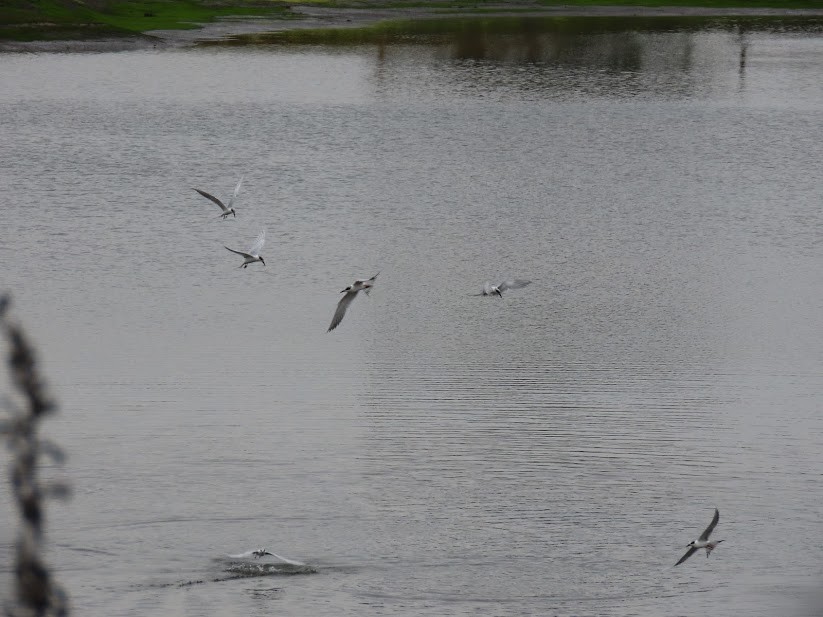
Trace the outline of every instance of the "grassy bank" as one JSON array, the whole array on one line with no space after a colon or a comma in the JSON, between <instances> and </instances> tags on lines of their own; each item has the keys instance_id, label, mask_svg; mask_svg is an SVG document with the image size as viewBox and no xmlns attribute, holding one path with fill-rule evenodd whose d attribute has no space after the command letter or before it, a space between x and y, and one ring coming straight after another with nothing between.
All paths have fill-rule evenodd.
<instances>
[{"instance_id":1,"label":"grassy bank","mask_svg":"<svg viewBox=\"0 0 823 617\"><path fill-rule=\"evenodd\" d=\"M654 7L736 8L747 9L823 9L823 0L299 0L296 4L337 8L445 8L456 9L493 8L498 9L502 7L518 10L531 10L550 7L595 7L599 6L626 7Z\"/></svg>"},{"instance_id":2,"label":"grassy bank","mask_svg":"<svg viewBox=\"0 0 823 617\"><path fill-rule=\"evenodd\" d=\"M196 24L213 21L222 17L262 17L286 19L296 16L284 0L0 0L0 40L24 41L43 40L85 40L139 35L150 30L196 28ZM512 12L535 11L561 6L587 8L599 6L723 8L823 9L823 0L491 0L301 0L298 4L331 8L372 9L415 8L470 13L504 9Z\"/></svg>"},{"instance_id":3,"label":"grassy bank","mask_svg":"<svg viewBox=\"0 0 823 617\"><path fill-rule=\"evenodd\" d=\"M285 3L271 0L1 0L0 5L0 39L21 41L36 40L67 40L135 36L150 30L195 28L197 23L209 22L221 17L236 16L263 16L275 18L287 18L293 15Z\"/></svg>"}]
</instances>

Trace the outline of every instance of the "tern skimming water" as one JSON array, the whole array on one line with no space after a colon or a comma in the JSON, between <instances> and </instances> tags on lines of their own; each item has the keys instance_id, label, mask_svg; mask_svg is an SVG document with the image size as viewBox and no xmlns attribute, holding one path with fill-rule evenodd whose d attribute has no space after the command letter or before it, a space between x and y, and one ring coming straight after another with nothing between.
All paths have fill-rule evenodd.
<instances>
[{"instance_id":1,"label":"tern skimming water","mask_svg":"<svg viewBox=\"0 0 823 617\"><path fill-rule=\"evenodd\" d=\"M334 330L341 322L345 314L348 307L360 291L364 291L368 295L374 284L375 280L379 273L368 279L359 279L340 292L345 294L338 303L332 320L327 332Z\"/></svg>"},{"instance_id":2,"label":"tern skimming water","mask_svg":"<svg viewBox=\"0 0 823 617\"><path fill-rule=\"evenodd\" d=\"M225 220L228 216L230 214L236 217L236 213L232 205L234 201L237 197L244 179L244 176L242 176L236 186L233 195L231 196L227 205L223 203L220 199L202 190L195 188L192 189L194 190L220 207L223 213L219 217Z\"/></svg>"},{"instance_id":3,"label":"tern skimming water","mask_svg":"<svg viewBox=\"0 0 823 617\"><path fill-rule=\"evenodd\" d=\"M266 232L264 228L257 238L253 246L246 252L238 251L225 246L227 250L240 255L244 257L244 262L240 267L244 268L253 263L258 261L262 262L264 266L266 265L264 259L259 253L262 249L265 243Z\"/></svg>"},{"instance_id":4,"label":"tern skimming water","mask_svg":"<svg viewBox=\"0 0 823 617\"><path fill-rule=\"evenodd\" d=\"M704 548L706 552L707 559L711 552L722 540L718 540L710 543L708 539L719 520L719 510L715 509L714 517L709 525L700 536L698 540L691 541L688 545L689 549L674 566L680 565L699 549Z\"/></svg>"},{"instance_id":5,"label":"tern skimming water","mask_svg":"<svg viewBox=\"0 0 823 617\"><path fill-rule=\"evenodd\" d=\"M284 563L295 566L305 566L304 562L301 562L284 557L275 553L270 552L265 549L259 549L258 551L254 551L255 554L261 553L259 557L267 556L271 556L279 560Z\"/></svg>"},{"instance_id":6,"label":"tern skimming water","mask_svg":"<svg viewBox=\"0 0 823 617\"><path fill-rule=\"evenodd\" d=\"M484 285L484 287L481 293L474 295L487 296L491 296L495 295L502 298L502 292L511 289L519 289L528 285L532 282L530 281L518 279L505 281L497 285L494 285L487 281Z\"/></svg>"},{"instance_id":7,"label":"tern skimming water","mask_svg":"<svg viewBox=\"0 0 823 617\"><path fill-rule=\"evenodd\" d=\"M274 554L270 552L269 552L264 548L259 548L259 549L252 551L252 555L256 558L260 558L266 556L274 556Z\"/></svg>"},{"instance_id":8,"label":"tern skimming water","mask_svg":"<svg viewBox=\"0 0 823 617\"><path fill-rule=\"evenodd\" d=\"M305 563L290 559L269 551L264 548L258 548L260 549L248 551L244 553L232 555L225 555L229 558L235 560L247 560L251 558L255 559L255 560L270 556L284 563L295 566L305 566Z\"/></svg>"}]
</instances>

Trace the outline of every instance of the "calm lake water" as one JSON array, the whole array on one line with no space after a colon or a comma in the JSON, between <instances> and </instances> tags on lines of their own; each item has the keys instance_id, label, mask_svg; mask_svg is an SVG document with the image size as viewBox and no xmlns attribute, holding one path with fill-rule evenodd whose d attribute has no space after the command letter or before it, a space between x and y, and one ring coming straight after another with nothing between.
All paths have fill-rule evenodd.
<instances>
[{"instance_id":1,"label":"calm lake water","mask_svg":"<svg viewBox=\"0 0 823 617\"><path fill-rule=\"evenodd\" d=\"M71 454L63 475L75 486L71 503L50 505L48 553L78 615L299 616L388 615L795 615L811 611L808 596L823 579L823 416L823 260L823 37L814 23L770 27L736 22L650 25L628 20L615 27L525 26L509 30L463 24L454 30L343 38L344 45L273 44L102 54L0 56L0 193L4 196L0 286L14 293L15 311L34 339L62 413L45 430ZM372 296L357 298L339 329L326 333L340 289L380 270ZM672 567L718 506L717 551ZM8 578L15 525L6 487L0 495L0 568ZM192 187L226 196L245 172L237 218L226 221ZM224 245L243 250L266 227L265 263L244 270ZM476 297L484 282L528 278L534 284L498 299ZM227 558L261 546L307 566Z\"/></svg>"}]
</instances>

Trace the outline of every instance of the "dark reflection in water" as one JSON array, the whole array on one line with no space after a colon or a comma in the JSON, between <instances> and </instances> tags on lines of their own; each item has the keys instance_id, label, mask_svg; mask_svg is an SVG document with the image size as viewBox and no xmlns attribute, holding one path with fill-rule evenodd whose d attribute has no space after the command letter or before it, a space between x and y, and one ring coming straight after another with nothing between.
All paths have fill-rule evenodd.
<instances>
[{"instance_id":1,"label":"dark reflection in water","mask_svg":"<svg viewBox=\"0 0 823 617\"><path fill-rule=\"evenodd\" d=\"M769 33L813 35L823 32L823 17L550 17L521 16L427 19L384 22L361 28L313 29L246 35L206 45L271 47L321 46L326 54L331 49L376 49L378 84L387 80L407 55L419 67L422 53L430 56L433 75L426 72L424 88L442 78L445 70L450 81L464 82L464 87L486 93L506 90L523 92L532 91L554 98L597 95L616 96L662 96L669 99L680 99L711 88L711 73L724 63L738 68L738 90L743 90L751 37ZM704 36L726 37L722 48L705 43ZM515 76L511 67L528 67L527 73Z\"/></svg>"},{"instance_id":2,"label":"dark reflection in water","mask_svg":"<svg viewBox=\"0 0 823 617\"><path fill-rule=\"evenodd\" d=\"M462 59L583 64L592 61L592 54L607 56L609 68L616 70L637 70L649 35L678 33L684 35L707 31L746 32L793 32L816 33L823 32L823 17L697 17L693 16L659 17L553 17L519 16L515 17L475 17L387 21L361 28L308 29L244 35L225 40L202 43L211 46L280 45L331 45L342 46L375 45L380 49L387 45L422 44L448 47L453 58Z\"/></svg>"},{"instance_id":3,"label":"dark reflection in water","mask_svg":"<svg viewBox=\"0 0 823 617\"><path fill-rule=\"evenodd\" d=\"M286 31L242 35L223 41L209 41L203 45L277 44L341 45L348 44L352 45L386 43L397 44L426 41L431 43L457 41L461 45L483 50L490 37L502 37L527 45L546 35L557 37L633 32L638 33L693 32L710 30L780 32L823 32L823 18L815 16L784 16L766 17L732 16L714 17L692 16L610 17L570 16L560 17L520 16L516 17L470 17L384 21L365 27L351 28L301 29Z\"/></svg>"}]
</instances>

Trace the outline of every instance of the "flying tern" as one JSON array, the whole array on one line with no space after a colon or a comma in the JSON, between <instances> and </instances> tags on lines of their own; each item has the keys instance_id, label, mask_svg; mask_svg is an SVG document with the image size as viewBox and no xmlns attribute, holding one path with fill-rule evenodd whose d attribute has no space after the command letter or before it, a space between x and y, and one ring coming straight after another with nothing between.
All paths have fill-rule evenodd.
<instances>
[{"instance_id":1,"label":"flying tern","mask_svg":"<svg viewBox=\"0 0 823 617\"><path fill-rule=\"evenodd\" d=\"M244 262L240 267L244 268L253 263L258 261L262 262L264 266L266 265L264 259L259 253L262 249L265 243L266 232L264 228L259 235L251 248L246 252L238 251L225 246L227 250L240 255L244 257Z\"/></svg>"},{"instance_id":2,"label":"flying tern","mask_svg":"<svg viewBox=\"0 0 823 617\"><path fill-rule=\"evenodd\" d=\"M716 507L712 521L709 525L703 532L698 539L693 541L688 544L689 549L680 559L675 565L676 566L684 562L699 549L704 548L706 552L707 559L711 552L722 540L718 540L710 543L708 539L719 520L719 511Z\"/></svg>"},{"instance_id":3,"label":"flying tern","mask_svg":"<svg viewBox=\"0 0 823 617\"><path fill-rule=\"evenodd\" d=\"M530 281L518 279L504 281L497 285L494 285L487 281L484 285L482 292L474 295L487 296L497 295L502 298L502 292L511 289L519 289L528 285L532 282Z\"/></svg>"},{"instance_id":4,"label":"flying tern","mask_svg":"<svg viewBox=\"0 0 823 617\"><path fill-rule=\"evenodd\" d=\"M220 199L202 190L195 188L192 189L194 190L220 207L223 213L219 217L225 220L228 216L230 214L236 217L236 213L232 205L234 201L237 197L244 179L242 175L235 188L232 196L231 196L227 205L223 203Z\"/></svg>"},{"instance_id":5,"label":"flying tern","mask_svg":"<svg viewBox=\"0 0 823 617\"><path fill-rule=\"evenodd\" d=\"M341 291L344 295L338 303L332 320L327 332L334 330L341 322L345 314L348 307L360 291L364 291L368 295L374 284L375 280L379 274L379 272L369 279L359 279Z\"/></svg>"}]
</instances>

